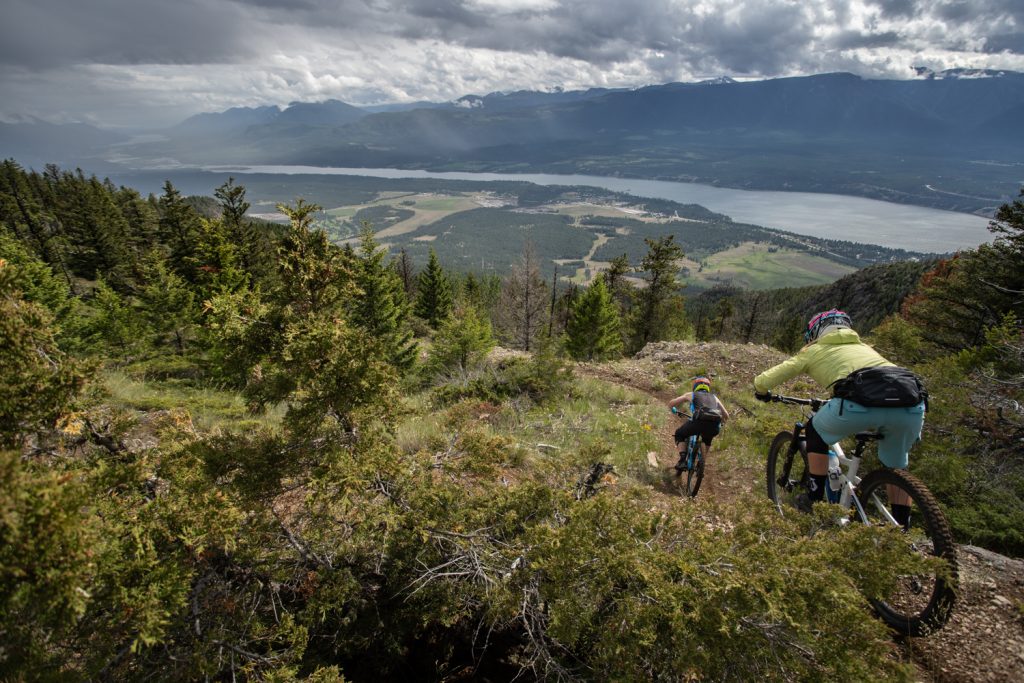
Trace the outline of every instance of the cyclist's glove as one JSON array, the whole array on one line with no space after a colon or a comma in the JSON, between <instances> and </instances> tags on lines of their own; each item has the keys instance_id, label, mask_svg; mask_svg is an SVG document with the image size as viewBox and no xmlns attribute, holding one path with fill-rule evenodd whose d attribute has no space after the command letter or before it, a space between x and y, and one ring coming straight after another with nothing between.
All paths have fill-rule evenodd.
<instances>
[{"instance_id":1,"label":"cyclist's glove","mask_svg":"<svg viewBox=\"0 0 1024 683\"><path fill-rule=\"evenodd\" d=\"M754 396L758 400L764 402L769 402L773 396L769 390L768 392L755 392Z\"/></svg>"}]
</instances>

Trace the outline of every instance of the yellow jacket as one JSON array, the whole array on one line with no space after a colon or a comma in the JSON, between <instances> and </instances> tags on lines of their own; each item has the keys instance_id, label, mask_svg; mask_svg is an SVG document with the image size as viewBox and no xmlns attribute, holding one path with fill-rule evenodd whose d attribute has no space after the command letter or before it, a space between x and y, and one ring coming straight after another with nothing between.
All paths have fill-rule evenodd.
<instances>
[{"instance_id":1,"label":"yellow jacket","mask_svg":"<svg viewBox=\"0 0 1024 683\"><path fill-rule=\"evenodd\" d=\"M816 342L806 346L794 356L755 377L754 386L758 392L765 392L805 372L822 386L826 388L856 370L868 367L894 366L870 346L861 341L858 334L852 329L844 328L829 333L820 338Z\"/></svg>"}]
</instances>

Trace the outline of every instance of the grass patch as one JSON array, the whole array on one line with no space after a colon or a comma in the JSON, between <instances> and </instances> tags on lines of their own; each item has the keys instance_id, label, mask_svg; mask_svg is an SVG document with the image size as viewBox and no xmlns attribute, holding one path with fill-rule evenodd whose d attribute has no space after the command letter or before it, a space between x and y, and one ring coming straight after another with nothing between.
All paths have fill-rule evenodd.
<instances>
[{"instance_id":1,"label":"grass patch","mask_svg":"<svg viewBox=\"0 0 1024 683\"><path fill-rule=\"evenodd\" d=\"M746 243L737 247L711 255L706 260L704 270L699 273L691 270L693 280L701 281L730 280L737 285L752 289L769 289L828 284L857 269L821 257L800 251L780 249L764 244Z\"/></svg>"},{"instance_id":2,"label":"grass patch","mask_svg":"<svg viewBox=\"0 0 1024 683\"><path fill-rule=\"evenodd\" d=\"M652 475L647 464L646 453L660 449L657 427L663 409L643 393L589 378L578 378L574 386L573 396L560 402L554 407L537 406L529 410L518 425L511 425L507 435L516 439L526 447L552 454L563 465L583 465L598 461L614 465L620 474L627 474L645 483L651 483Z\"/></svg>"},{"instance_id":3,"label":"grass patch","mask_svg":"<svg viewBox=\"0 0 1024 683\"><path fill-rule=\"evenodd\" d=\"M204 387L196 387L190 380L176 379L150 380L138 379L123 371L106 371L102 377L104 387L108 393L111 406L146 412L179 409L186 409L197 428L207 430L230 423L234 428L247 423L278 423L285 409L280 407L260 416L253 416L248 410L244 399L239 393Z\"/></svg>"}]
</instances>

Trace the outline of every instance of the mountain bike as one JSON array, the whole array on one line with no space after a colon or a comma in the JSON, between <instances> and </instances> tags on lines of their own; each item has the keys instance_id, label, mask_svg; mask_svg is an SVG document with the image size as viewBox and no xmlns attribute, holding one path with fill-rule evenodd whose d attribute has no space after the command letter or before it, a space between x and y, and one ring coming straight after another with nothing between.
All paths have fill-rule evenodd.
<instances>
[{"instance_id":1,"label":"mountain bike","mask_svg":"<svg viewBox=\"0 0 1024 683\"><path fill-rule=\"evenodd\" d=\"M705 462L703 451L700 447L700 435L689 436L685 444L685 449L680 452L680 462L685 458L685 469L681 469L677 462L676 469L676 476L681 477L683 472L686 471L686 492L689 497L695 497L699 490L704 476ZM692 415L679 411L674 406L671 411L682 419L689 419Z\"/></svg>"},{"instance_id":2,"label":"mountain bike","mask_svg":"<svg viewBox=\"0 0 1024 683\"><path fill-rule=\"evenodd\" d=\"M858 474L861 459L869 443L883 439L885 435L875 432L862 432L855 435L856 448L848 458L838 443L830 449L827 488L828 500L842 507L848 514L838 520L841 525L857 522L874 526L898 529L903 533L912 552L938 557L946 561L943 568L923 575L900 576L892 592L885 599L871 601L877 613L891 628L905 635L917 636L926 635L943 627L951 615L958 583L958 571L956 549L949 525L934 496L921 481L904 470L881 468L872 471L862 478ZM812 485L808 465L805 423L797 421L792 431L784 430L775 437L769 450L767 464L767 494L782 513L787 507L809 512L808 496ZM771 394L768 400L785 404L808 406L812 415L827 401L815 398L805 399ZM890 502L909 497L911 510L908 524L898 523L890 509Z\"/></svg>"}]
</instances>

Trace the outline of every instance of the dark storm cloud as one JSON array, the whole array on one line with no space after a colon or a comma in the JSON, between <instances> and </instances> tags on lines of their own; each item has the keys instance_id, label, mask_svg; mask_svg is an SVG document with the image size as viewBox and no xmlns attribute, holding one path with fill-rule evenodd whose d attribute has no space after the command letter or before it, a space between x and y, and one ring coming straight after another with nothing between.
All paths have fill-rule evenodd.
<instances>
[{"instance_id":1,"label":"dark storm cloud","mask_svg":"<svg viewBox=\"0 0 1024 683\"><path fill-rule=\"evenodd\" d=\"M988 37L985 44L985 51L989 53L996 53L1009 52L1017 54L1024 54L1024 31L1019 33L996 35Z\"/></svg>"},{"instance_id":2,"label":"dark storm cloud","mask_svg":"<svg viewBox=\"0 0 1024 683\"><path fill-rule=\"evenodd\" d=\"M917 3L913 0L874 0L868 4L876 6L880 9L883 16L889 18L907 18L913 16L917 10Z\"/></svg>"},{"instance_id":3,"label":"dark storm cloud","mask_svg":"<svg viewBox=\"0 0 1024 683\"><path fill-rule=\"evenodd\" d=\"M832 47L841 50L859 48L866 48L889 47L897 45L901 39L900 35L892 30L880 33L864 33L857 31L842 31L832 41Z\"/></svg>"},{"instance_id":4,"label":"dark storm cloud","mask_svg":"<svg viewBox=\"0 0 1024 683\"><path fill-rule=\"evenodd\" d=\"M274 47L275 37L290 29L307 30L311 40L358 40L363 36L392 36L404 40L428 39L458 46L516 52L538 52L600 64L627 61L646 49L673 63L689 63L749 74L771 74L780 70L814 66L815 31L832 21L835 34L824 45L838 49L898 46L901 38L891 27L848 26L853 0L808 0L804 2L779 2L775 0L707 0L699 3L662 0L628 3L617 0L558 0L526 2L507 0L94 0L5 0L4 20L0 27L0 60L1 64L41 67L68 64L188 64L244 62L261 50ZM936 21L957 23L977 21L982 37L991 30L997 37L989 40L987 50L1017 49L1016 35L1024 24L1024 3L1019 0L945 0L923 3L912 0L866 0L865 6L876 13L877 20L927 18L931 12ZM933 27L931 37L942 31Z\"/></svg>"},{"instance_id":5,"label":"dark storm cloud","mask_svg":"<svg viewBox=\"0 0 1024 683\"><path fill-rule=\"evenodd\" d=\"M164 2L121 0L4 0L3 20L0 24L0 64L39 68L85 63L126 64L152 63L189 64L235 60L251 54L242 33L234 29L244 21L235 3L212 0L176 0Z\"/></svg>"},{"instance_id":6,"label":"dark storm cloud","mask_svg":"<svg viewBox=\"0 0 1024 683\"><path fill-rule=\"evenodd\" d=\"M872 77L904 77L913 64L941 68L960 66L1024 69L1024 0L642 0L633 4L622 0L0 0L0 117L27 113L69 120L84 116L126 125L148 107L154 116L303 100L342 99L357 104L424 99L453 99L467 93L517 88L628 86L722 75L772 77L844 70Z\"/></svg>"}]
</instances>

